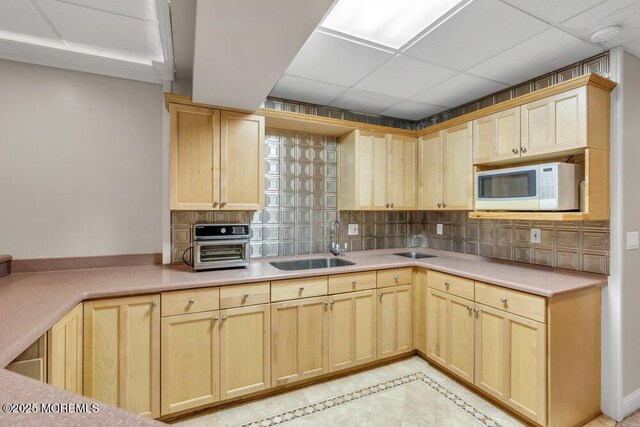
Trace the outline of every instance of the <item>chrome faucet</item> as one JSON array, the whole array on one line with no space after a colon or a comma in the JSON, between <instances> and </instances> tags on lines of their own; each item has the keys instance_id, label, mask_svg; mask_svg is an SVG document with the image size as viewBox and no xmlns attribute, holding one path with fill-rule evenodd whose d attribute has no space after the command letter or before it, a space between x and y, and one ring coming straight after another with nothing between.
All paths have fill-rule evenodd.
<instances>
[{"instance_id":1,"label":"chrome faucet","mask_svg":"<svg viewBox=\"0 0 640 427\"><path fill-rule=\"evenodd\" d=\"M343 248L340 247L339 239L340 237L340 222L336 219L332 224L331 228L330 239L330 247L331 245L330 251L333 255L338 256L342 256L346 250L347 246Z\"/></svg>"}]
</instances>

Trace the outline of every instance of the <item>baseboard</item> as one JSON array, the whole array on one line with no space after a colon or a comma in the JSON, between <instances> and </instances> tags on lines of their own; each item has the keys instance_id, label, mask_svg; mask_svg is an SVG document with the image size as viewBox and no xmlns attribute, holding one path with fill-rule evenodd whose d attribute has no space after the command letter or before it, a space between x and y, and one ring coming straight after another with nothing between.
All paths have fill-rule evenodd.
<instances>
[{"instance_id":1,"label":"baseboard","mask_svg":"<svg viewBox=\"0 0 640 427\"><path fill-rule=\"evenodd\" d=\"M623 398L622 403L622 418L626 417L631 414L640 409L640 388L634 391Z\"/></svg>"}]
</instances>

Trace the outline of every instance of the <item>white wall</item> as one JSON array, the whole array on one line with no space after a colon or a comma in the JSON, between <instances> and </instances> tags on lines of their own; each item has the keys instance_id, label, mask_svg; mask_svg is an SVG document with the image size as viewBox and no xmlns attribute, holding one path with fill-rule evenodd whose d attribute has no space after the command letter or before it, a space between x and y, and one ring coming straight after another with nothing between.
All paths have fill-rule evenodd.
<instances>
[{"instance_id":1,"label":"white wall","mask_svg":"<svg viewBox=\"0 0 640 427\"><path fill-rule=\"evenodd\" d=\"M623 153L621 173L623 185L621 193L622 201L622 238L620 252L622 264L622 341L623 415L640 407L640 250L626 251L624 239L627 232L640 230L640 173L638 169L640 162L640 85L640 59L626 52L623 61Z\"/></svg>"},{"instance_id":2,"label":"white wall","mask_svg":"<svg viewBox=\"0 0 640 427\"><path fill-rule=\"evenodd\" d=\"M156 253L162 250L162 126L163 94L162 85L152 84L7 61L0 62L0 253L8 253L19 259L143 253Z\"/></svg>"}]
</instances>

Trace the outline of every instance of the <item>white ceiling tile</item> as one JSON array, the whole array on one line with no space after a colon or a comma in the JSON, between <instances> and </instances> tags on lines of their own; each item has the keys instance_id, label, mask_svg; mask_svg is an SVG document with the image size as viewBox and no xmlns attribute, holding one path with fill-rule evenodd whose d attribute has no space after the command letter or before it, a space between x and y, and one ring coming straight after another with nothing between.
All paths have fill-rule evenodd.
<instances>
[{"instance_id":1,"label":"white ceiling tile","mask_svg":"<svg viewBox=\"0 0 640 427\"><path fill-rule=\"evenodd\" d=\"M465 70L547 29L549 25L497 0L475 0L463 8L453 16L431 31L404 52L408 55L434 63L460 70Z\"/></svg>"},{"instance_id":2,"label":"white ceiling tile","mask_svg":"<svg viewBox=\"0 0 640 427\"><path fill-rule=\"evenodd\" d=\"M401 102L401 99L369 92L357 89L349 89L348 91L336 100L331 103L330 105L335 107L367 113L378 114Z\"/></svg>"},{"instance_id":3,"label":"white ceiling tile","mask_svg":"<svg viewBox=\"0 0 640 427\"><path fill-rule=\"evenodd\" d=\"M311 80L284 74L271 91L270 96L323 105L328 104L346 91L346 87Z\"/></svg>"},{"instance_id":4,"label":"white ceiling tile","mask_svg":"<svg viewBox=\"0 0 640 427\"><path fill-rule=\"evenodd\" d=\"M62 38L70 44L73 50L88 53L94 52L136 62L164 61L159 35L158 24L78 6L53 0L39 0L39 3L54 25Z\"/></svg>"},{"instance_id":5,"label":"white ceiling tile","mask_svg":"<svg viewBox=\"0 0 640 427\"><path fill-rule=\"evenodd\" d=\"M414 100L447 107L452 108L463 104L508 87L507 85L477 77L461 73L413 97Z\"/></svg>"},{"instance_id":6,"label":"white ceiling tile","mask_svg":"<svg viewBox=\"0 0 640 427\"><path fill-rule=\"evenodd\" d=\"M153 20L157 19L154 9L153 0L71 0L65 0L65 2L74 4L103 11L146 20Z\"/></svg>"},{"instance_id":7,"label":"white ceiling tile","mask_svg":"<svg viewBox=\"0 0 640 427\"><path fill-rule=\"evenodd\" d=\"M382 115L410 120L419 120L448 109L442 106L431 105L409 100L406 100L386 110L382 111Z\"/></svg>"},{"instance_id":8,"label":"white ceiling tile","mask_svg":"<svg viewBox=\"0 0 640 427\"><path fill-rule=\"evenodd\" d=\"M2 0L0 3L0 37L5 38L6 33L11 33L20 34L31 37L54 40L63 45L55 33L31 1L17 0Z\"/></svg>"},{"instance_id":9,"label":"white ceiling tile","mask_svg":"<svg viewBox=\"0 0 640 427\"><path fill-rule=\"evenodd\" d=\"M552 28L512 48L469 70L469 73L510 84L515 84L562 67L596 54L603 51L591 45L556 28Z\"/></svg>"},{"instance_id":10,"label":"white ceiling tile","mask_svg":"<svg viewBox=\"0 0 640 427\"><path fill-rule=\"evenodd\" d=\"M636 0L607 0L599 5L588 10L568 20L562 22L561 26L588 40L594 32L607 26L614 25L622 25L622 32L617 36L603 43L604 46L611 48L634 40L640 37L640 1Z\"/></svg>"},{"instance_id":11,"label":"white ceiling tile","mask_svg":"<svg viewBox=\"0 0 640 427\"><path fill-rule=\"evenodd\" d=\"M602 2L604 0L538 0L534 1L528 0L503 0L505 2L537 16L549 22L559 23L580 13Z\"/></svg>"},{"instance_id":12,"label":"white ceiling tile","mask_svg":"<svg viewBox=\"0 0 640 427\"><path fill-rule=\"evenodd\" d=\"M448 78L455 74L455 71L437 66L428 64L405 56L396 56L358 83L355 87L361 89L390 96L402 98L407 98Z\"/></svg>"},{"instance_id":13,"label":"white ceiling tile","mask_svg":"<svg viewBox=\"0 0 640 427\"><path fill-rule=\"evenodd\" d=\"M393 56L392 53L370 47L316 31L310 37L289 66L285 73L344 86L351 86Z\"/></svg>"},{"instance_id":14,"label":"white ceiling tile","mask_svg":"<svg viewBox=\"0 0 640 427\"><path fill-rule=\"evenodd\" d=\"M640 38L627 43L625 43L624 46L625 51L627 51L631 53L635 56L639 58L640 58Z\"/></svg>"}]
</instances>

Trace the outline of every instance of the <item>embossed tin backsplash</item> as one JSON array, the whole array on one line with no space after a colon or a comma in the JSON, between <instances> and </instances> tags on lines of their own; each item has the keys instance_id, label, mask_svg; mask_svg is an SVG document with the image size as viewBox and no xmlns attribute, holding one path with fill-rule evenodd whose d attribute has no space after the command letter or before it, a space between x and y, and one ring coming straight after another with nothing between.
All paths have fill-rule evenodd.
<instances>
[{"instance_id":1,"label":"embossed tin backsplash","mask_svg":"<svg viewBox=\"0 0 640 427\"><path fill-rule=\"evenodd\" d=\"M467 212L353 212L337 210L337 190L338 154L336 138L286 130L266 129L265 170L266 208L257 212L193 211L173 211L171 217L172 261L181 262L183 253L190 260L191 226L197 223L251 223L251 256L255 258L328 252L331 223L339 216L341 227L340 243L348 243L349 250L364 250L419 246L563 268L608 274L609 246L609 225L608 221L574 222L481 220L467 219ZM534 245L528 243L531 227L541 228L542 243ZM347 236L348 223L359 223L359 236ZM436 223L443 223L443 235L436 234Z\"/></svg>"}]
</instances>

